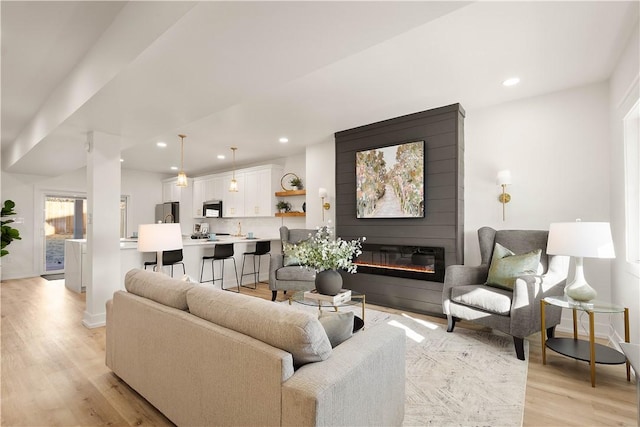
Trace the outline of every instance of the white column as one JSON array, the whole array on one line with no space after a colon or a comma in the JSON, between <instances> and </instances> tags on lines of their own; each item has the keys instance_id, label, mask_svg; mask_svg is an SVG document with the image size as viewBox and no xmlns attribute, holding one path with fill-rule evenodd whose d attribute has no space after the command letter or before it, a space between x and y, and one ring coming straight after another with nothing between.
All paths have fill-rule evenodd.
<instances>
[{"instance_id":1,"label":"white column","mask_svg":"<svg viewBox=\"0 0 640 427\"><path fill-rule=\"evenodd\" d=\"M88 280L86 287L86 308L82 323L89 328L104 326L106 319L106 301L112 298L113 292L121 288L120 277L120 246L119 242L120 218L121 169L120 160L121 142L120 137L98 132L90 132L87 136L87 253Z\"/></svg>"}]
</instances>

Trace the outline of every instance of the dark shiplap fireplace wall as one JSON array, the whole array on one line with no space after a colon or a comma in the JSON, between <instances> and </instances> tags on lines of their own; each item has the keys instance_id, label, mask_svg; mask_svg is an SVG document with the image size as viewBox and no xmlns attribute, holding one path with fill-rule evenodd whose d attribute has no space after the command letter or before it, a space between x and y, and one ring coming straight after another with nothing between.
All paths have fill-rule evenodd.
<instances>
[{"instance_id":1,"label":"dark shiplap fireplace wall","mask_svg":"<svg viewBox=\"0 0 640 427\"><path fill-rule=\"evenodd\" d=\"M464 109L458 104L443 107L396 118L336 133L336 234L344 239L350 239L366 236L368 243L443 247L445 251L445 266L463 263L464 186ZM425 141L425 218L381 219L356 219L355 155L359 151L413 141ZM441 302L442 283L361 273L343 275L346 288L365 293L368 302L396 308L442 315Z\"/></svg>"}]
</instances>

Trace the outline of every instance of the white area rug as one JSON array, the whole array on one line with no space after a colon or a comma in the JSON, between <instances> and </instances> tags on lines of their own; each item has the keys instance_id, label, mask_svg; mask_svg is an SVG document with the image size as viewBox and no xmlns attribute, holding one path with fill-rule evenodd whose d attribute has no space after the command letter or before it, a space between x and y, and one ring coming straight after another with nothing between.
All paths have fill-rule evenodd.
<instances>
[{"instance_id":1,"label":"white area rug","mask_svg":"<svg viewBox=\"0 0 640 427\"><path fill-rule=\"evenodd\" d=\"M522 426L528 362L516 359L512 337L456 327L453 333L447 333L445 326L404 315L398 315L367 309L365 328L372 328L381 323L389 323L406 331L407 337L406 368L406 400L404 426ZM356 315L361 316L361 306L340 308L340 310L353 310ZM316 308L293 303L292 308L308 311ZM528 360L528 344L525 339L525 355Z\"/></svg>"}]
</instances>

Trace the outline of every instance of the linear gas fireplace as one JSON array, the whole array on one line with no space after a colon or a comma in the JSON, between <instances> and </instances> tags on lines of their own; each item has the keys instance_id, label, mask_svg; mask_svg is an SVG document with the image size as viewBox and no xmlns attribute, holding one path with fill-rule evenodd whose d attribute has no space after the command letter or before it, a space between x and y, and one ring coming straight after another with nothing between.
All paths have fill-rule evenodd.
<instances>
[{"instance_id":1,"label":"linear gas fireplace","mask_svg":"<svg viewBox=\"0 0 640 427\"><path fill-rule=\"evenodd\" d=\"M362 253L355 261L358 267L358 272L363 273L383 275L438 282L443 282L445 269L444 248L438 247L431 247L400 245L376 244L370 244L364 243Z\"/></svg>"}]
</instances>

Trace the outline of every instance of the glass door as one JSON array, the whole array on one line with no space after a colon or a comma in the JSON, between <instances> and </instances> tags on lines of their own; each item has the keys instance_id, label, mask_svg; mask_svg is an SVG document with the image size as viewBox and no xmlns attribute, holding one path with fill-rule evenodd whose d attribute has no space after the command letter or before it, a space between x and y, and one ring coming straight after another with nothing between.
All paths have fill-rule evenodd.
<instances>
[{"instance_id":1,"label":"glass door","mask_svg":"<svg viewBox=\"0 0 640 427\"><path fill-rule=\"evenodd\" d=\"M44 271L48 273L60 272L64 271L64 248L66 239L81 239L86 238L86 221L87 203L85 197L47 195L45 198L45 215L44 234L45 242Z\"/></svg>"}]
</instances>

